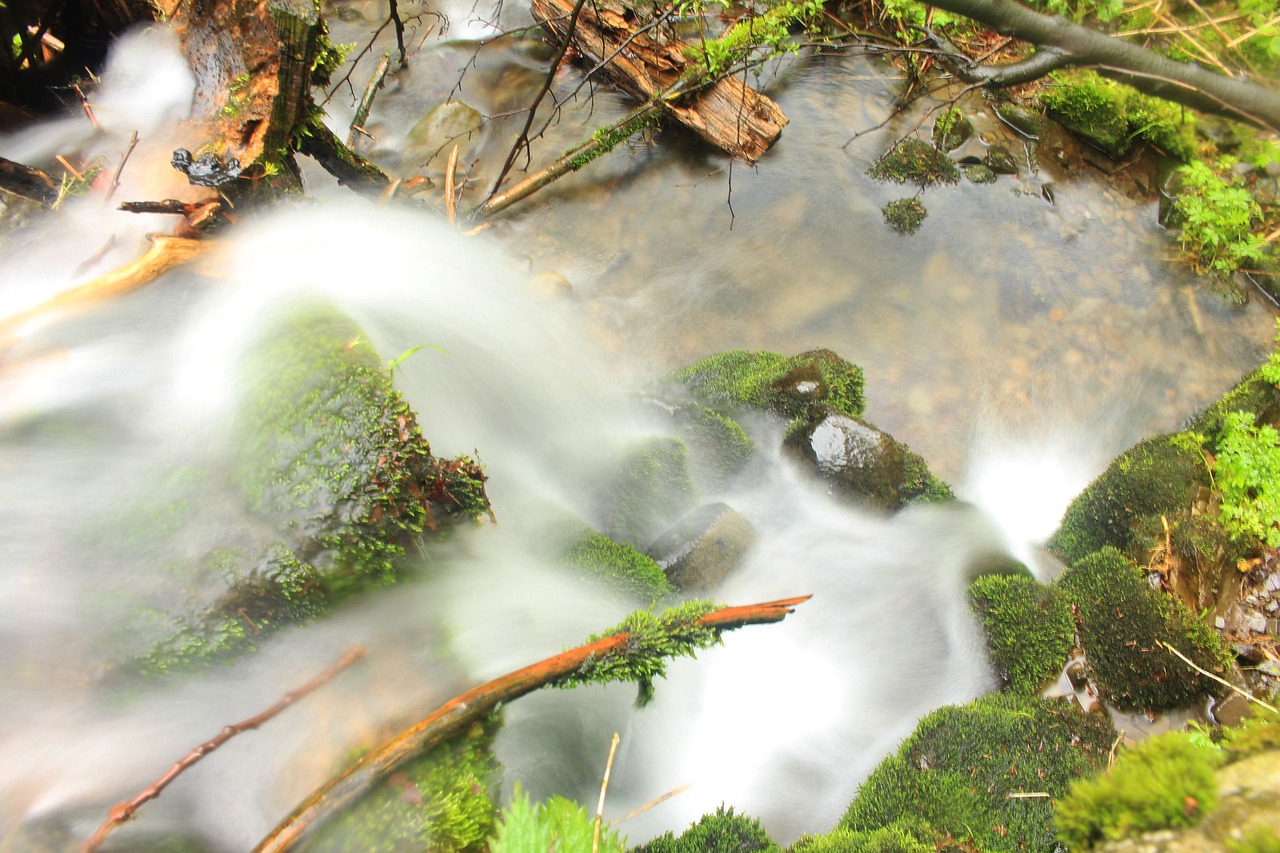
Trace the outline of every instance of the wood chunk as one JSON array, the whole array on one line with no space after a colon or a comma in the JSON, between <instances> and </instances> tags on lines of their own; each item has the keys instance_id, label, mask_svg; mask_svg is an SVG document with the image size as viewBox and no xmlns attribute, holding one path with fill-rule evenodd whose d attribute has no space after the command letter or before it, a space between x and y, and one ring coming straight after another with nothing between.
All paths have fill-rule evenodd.
<instances>
[{"instance_id":1,"label":"wood chunk","mask_svg":"<svg viewBox=\"0 0 1280 853\"><path fill-rule=\"evenodd\" d=\"M651 20L648 13L629 6L620 0L595 0L582 6L572 35L567 31L575 3L571 0L532 0L532 11L541 25L559 41L572 37L572 47L594 67L606 62L602 70L604 77L643 103L672 87L691 64L683 52L689 45L661 28L643 29ZM670 114L716 148L736 158L754 163L777 139L788 120L777 104L736 77L725 77L702 92L691 94L670 105Z\"/></svg>"}]
</instances>

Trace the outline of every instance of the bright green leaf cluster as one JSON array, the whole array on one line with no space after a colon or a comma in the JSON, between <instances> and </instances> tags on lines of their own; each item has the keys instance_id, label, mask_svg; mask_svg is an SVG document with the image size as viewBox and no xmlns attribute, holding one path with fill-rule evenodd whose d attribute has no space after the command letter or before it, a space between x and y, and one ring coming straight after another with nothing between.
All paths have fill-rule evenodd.
<instances>
[{"instance_id":1,"label":"bright green leaf cluster","mask_svg":"<svg viewBox=\"0 0 1280 853\"><path fill-rule=\"evenodd\" d=\"M1272 548L1280 547L1280 454L1280 432L1270 425L1254 425L1252 417L1247 413L1235 412L1227 415L1217 441L1218 453L1215 469L1215 479L1222 496L1220 518L1224 526L1233 537L1256 537Z\"/></svg>"},{"instance_id":2,"label":"bright green leaf cluster","mask_svg":"<svg viewBox=\"0 0 1280 853\"><path fill-rule=\"evenodd\" d=\"M1229 275L1245 262L1261 260L1267 249L1267 243L1252 230L1262 215L1260 207L1249 192L1230 171L1233 162L1223 159L1216 170L1204 161L1194 161L1182 167L1183 186L1174 204L1182 219L1180 242L1183 250L1200 270Z\"/></svg>"}]
</instances>

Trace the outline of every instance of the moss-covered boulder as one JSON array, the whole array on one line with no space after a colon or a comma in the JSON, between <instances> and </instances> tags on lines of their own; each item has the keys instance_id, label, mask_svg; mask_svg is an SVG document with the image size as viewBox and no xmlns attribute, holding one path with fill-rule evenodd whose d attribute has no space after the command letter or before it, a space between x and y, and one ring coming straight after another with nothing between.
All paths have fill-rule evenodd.
<instances>
[{"instance_id":1,"label":"moss-covered boulder","mask_svg":"<svg viewBox=\"0 0 1280 853\"><path fill-rule=\"evenodd\" d=\"M600 529L611 538L642 550L675 521L692 509L695 503L695 488L690 470L687 445L678 439L658 438L646 442L626 453L606 476L597 491L597 502L601 508Z\"/></svg>"},{"instance_id":2,"label":"moss-covered boulder","mask_svg":"<svg viewBox=\"0 0 1280 853\"><path fill-rule=\"evenodd\" d=\"M997 693L963 706L945 707L924 717L896 754L882 762L860 788L839 827L853 833L873 833L906 822L914 839L928 840L927 831L967 840L982 851L1053 851L1057 850L1050 797L1062 797L1073 780L1098 772L1105 764L1114 733L1106 716L1083 714L1071 703Z\"/></svg>"},{"instance_id":3,"label":"moss-covered boulder","mask_svg":"<svg viewBox=\"0 0 1280 853\"><path fill-rule=\"evenodd\" d=\"M867 423L823 405L814 407L788 430L783 448L814 471L836 494L860 503L894 511L916 501L941 501L955 499L952 491L944 482L933 476L924 460L905 445Z\"/></svg>"},{"instance_id":4,"label":"moss-covered boulder","mask_svg":"<svg viewBox=\"0 0 1280 853\"><path fill-rule=\"evenodd\" d=\"M717 411L730 414L736 411L751 409L773 412L788 419L802 415L815 405L823 403L850 417L860 417L865 407L863 374L860 368L828 350L819 349L788 357L773 352L736 350L715 355L670 374L669 379L684 387L695 400Z\"/></svg>"},{"instance_id":5,"label":"moss-covered boulder","mask_svg":"<svg viewBox=\"0 0 1280 853\"><path fill-rule=\"evenodd\" d=\"M1228 659L1215 631L1195 617L1179 600L1151 587L1142 571L1114 548L1105 548L1071 565L1058 581L1059 592L1074 610L1090 678L1100 689L1101 698L1124 710L1159 710L1186 706L1213 690L1214 683L1190 669L1164 646L1172 646L1210 672L1223 669Z\"/></svg>"},{"instance_id":6,"label":"moss-covered boulder","mask_svg":"<svg viewBox=\"0 0 1280 853\"><path fill-rule=\"evenodd\" d=\"M788 849L788 853L936 853L941 850L955 849L955 845L948 845L945 838L920 820L901 820L875 830L857 831L839 827L824 835L807 835L800 838Z\"/></svg>"},{"instance_id":7,"label":"moss-covered boulder","mask_svg":"<svg viewBox=\"0 0 1280 853\"><path fill-rule=\"evenodd\" d=\"M1054 84L1041 93L1041 101L1050 115L1067 129L1088 140L1114 158L1122 158L1137 140L1144 140L1157 146L1170 155L1183 160L1191 160L1195 155L1197 147L1193 117L1173 103L1144 95L1129 87L1106 79L1089 69L1055 72L1051 77Z\"/></svg>"},{"instance_id":8,"label":"moss-covered boulder","mask_svg":"<svg viewBox=\"0 0 1280 853\"><path fill-rule=\"evenodd\" d=\"M782 853L782 848L772 840L760 825L758 819L735 812L734 808L721 805L714 814L705 815L677 837L671 832L665 833L640 846L633 848L631 853Z\"/></svg>"},{"instance_id":9,"label":"moss-covered boulder","mask_svg":"<svg viewBox=\"0 0 1280 853\"><path fill-rule=\"evenodd\" d=\"M493 719L473 725L468 733L440 745L410 761L324 825L301 849L329 853L394 853L411 850L428 850L438 853L480 853L489 849L488 842L495 829L495 797L500 783L500 766L492 752L492 742L499 725Z\"/></svg>"},{"instance_id":10,"label":"moss-covered boulder","mask_svg":"<svg viewBox=\"0 0 1280 853\"><path fill-rule=\"evenodd\" d=\"M1007 687L1017 693L1034 694L1061 673L1071 654L1075 627L1067 599L1028 575L1001 574L981 576L968 587L969 604L982 624L990 660Z\"/></svg>"},{"instance_id":11,"label":"moss-covered boulder","mask_svg":"<svg viewBox=\"0 0 1280 853\"><path fill-rule=\"evenodd\" d=\"M960 175L959 168L942 149L932 143L910 135L898 143L871 166L866 173L871 177L878 180L912 184L925 188L937 184L953 184L958 182Z\"/></svg>"},{"instance_id":12,"label":"moss-covered boulder","mask_svg":"<svg viewBox=\"0 0 1280 853\"><path fill-rule=\"evenodd\" d=\"M1049 542L1050 549L1060 555L1066 563L1071 564L1106 546L1113 547L1137 559L1142 558L1153 543L1148 539L1135 536L1137 530L1153 531L1160 529L1161 515L1171 520L1188 514L1199 489L1209 485L1208 472L1199 451L1173 445L1169 436L1157 436L1140 443L1117 458L1068 506L1059 529Z\"/></svg>"},{"instance_id":13,"label":"moss-covered boulder","mask_svg":"<svg viewBox=\"0 0 1280 853\"><path fill-rule=\"evenodd\" d=\"M192 604L183 613L160 607L141 607L134 627L155 640L140 658L145 671L160 672L229 659L280 627L324 614L337 602L361 590L394 582L401 574L395 560L424 535L489 513L481 466L468 456L450 460L434 457L411 408L395 388L384 365L347 320L324 314L307 316L250 352L242 369L250 381L235 426L238 455L227 491L241 502L239 512L252 536L228 531L227 544L174 569L186 579Z\"/></svg>"},{"instance_id":14,"label":"moss-covered boulder","mask_svg":"<svg viewBox=\"0 0 1280 853\"><path fill-rule=\"evenodd\" d=\"M692 401L672 402L650 396L645 398L649 409L660 411L670 426L672 434L683 440L688 449L690 469L696 485L701 489L718 490L730 483L745 467L755 450L755 444L736 420L708 406Z\"/></svg>"}]
</instances>

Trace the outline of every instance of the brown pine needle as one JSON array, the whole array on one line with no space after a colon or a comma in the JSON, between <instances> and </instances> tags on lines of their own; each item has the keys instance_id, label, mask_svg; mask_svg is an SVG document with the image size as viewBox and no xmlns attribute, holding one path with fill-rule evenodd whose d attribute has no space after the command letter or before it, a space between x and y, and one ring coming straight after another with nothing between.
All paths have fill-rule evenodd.
<instances>
[{"instance_id":1,"label":"brown pine needle","mask_svg":"<svg viewBox=\"0 0 1280 853\"><path fill-rule=\"evenodd\" d=\"M84 177L82 172L78 170L67 160L60 154L54 156L55 158L77 181L82 181Z\"/></svg>"},{"instance_id":2,"label":"brown pine needle","mask_svg":"<svg viewBox=\"0 0 1280 853\"><path fill-rule=\"evenodd\" d=\"M1264 701L1256 698L1250 693L1236 686L1214 674L1200 667L1171 645L1156 639L1157 645L1167 649L1193 669L1205 676L1227 687L1247 700L1256 704L1274 713L1280 713L1276 708Z\"/></svg>"},{"instance_id":3,"label":"brown pine needle","mask_svg":"<svg viewBox=\"0 0 1280 853\"><path fill-rule=\"evenodd\" d=\"M620 740L619 735L615 732L612 737L611 746L602 782L600 795L594 822L592 853L598 853L602 822L602 814L610 775L616 752Z\"/></svg>"},{"instance_id":4,"label":"brown pine needle","mask_svg":"<svg viewBox=\"0 0 1280 853\"><path fill-rule=\"evenodd\" d=\"M459 153L459 146L455 144L449 155L445 176L445 185L444 189L447 221L451 225L455 224L456 214L455 181L455 174Z\"/></svg>"},{"instance_id":5,"label":"brown pine needle","mask_svg":"<svg viewBox=\"0 0 1280 853\"><path fill-rule=\"evenodd\" d=\"M325 684L364 655L364 649L353 646L337 661L324 671L300 687L286 694L276 704L254 716L224 728L213 738L197 747L176 763L162 776L132 799L113 806L107 819L82 846L81 853L93 853L115 827L128 821L145 802L157 798L166 787L183 772L236 735L259 727L299 700Z\"/></svg>"},{"instance_id":6,"label":"brown pine needle","mask_svg":"<svg viewBox=\"0 0 1280 853\"><path fill-rule=\"evenodd\" d=\"M665 793L632 811L618 820L613 821L614 825L624 822L637 816L671 798L687 790L692 787L694 783L688 783Z\"/></svg>"}]
</instances>

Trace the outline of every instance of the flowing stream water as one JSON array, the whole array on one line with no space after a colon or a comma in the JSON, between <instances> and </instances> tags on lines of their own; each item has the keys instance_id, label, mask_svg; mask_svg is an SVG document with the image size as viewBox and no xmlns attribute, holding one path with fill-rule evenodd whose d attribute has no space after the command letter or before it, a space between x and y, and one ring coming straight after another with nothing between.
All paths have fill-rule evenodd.
<instances>
[{"instance_id":1,"label":"flowing stream water","mask_svg":"<svg viewBox=\"0 0 1280 853\"><path fill-rule=\"evenodd\" d=\"M759 546L716 596L732 604L814 593L785 623L729 633L722 648L673 665L651 708L633 708L634 687L536 694L510 706L498 745L507 793L517 781L538 798L557 792L593 803L612 732L623 734L606 818L686 784L690 789L618 828L634 842L687 823L723 802L760 817L779 841L832 826L864 777L931 708L971 698L994 685L962 592L976 560L1007 551L1039 568L1037 550L1070 499L1128 443L1177 426L1263 358L1275 312L1257 298L1238 306L1208 292L1180 266L1154 212L1087 168L1070 171L1045 140L1020 175L926 192L929 219L912 238L889 232L877 209L904 191L864 176L874 158L923 116L890 116L898 82L886 66L847 54L791 62L765 81L791 120L780 143L755 168L728 163L670 131L599 161L475 237L463 237L435 214L376 209L307 172L318 201L244 223L220 250L144 290L50 324L22 329L0 360L0 836L43 815L80 837L197 743L268 705L356 643L368 659L261 731L232 740L142 810L138 823L190 826L218 850L248 850L366 734L421 713L464 687L546 656L618 621L626 607L578 587L536 558L537 524L521 520L522 508L541 502L594 518L580 472L595 450L652 428L629 407L624 391L711 353L740 347L792 353L827 346L865 369L869 419L909 444L966 500L954 506L913 508L888 518L839 503L777 455L781 424L754 425L760 458L734 488L700 498L728 502L757 528ZM422 581L386 590L319 623L278 636L250 659L187 680L107 693L95 688L102 661L131 641L122 620L142 598L173 595L173 565L206 552L247 520L222 488L181 479L192 463L217 471L235 456L230 421L237 399L273 377L239 370L244 350L308 304L334 305L357 323L385 358L428 343L394 372L438 455L478 452L500 524L468 530L434 553ZM122 40L103 79L99 134L69 117L0 140L0 153L20 162L100 155L113 168L134 129L142 135L115 199L160 198L189 191L167 165L171 148L199 143L165 135L190 106L193 84L169 38L154 30ZM433 33L379 98L367 151L403 174L443 168L426 153L411 163L412 125L450 93L490 117L528 101L548 63L530 41L437 41ZM1 236L0 319L139 255L165 219L115 213L93 194ZM571 99L538 156L544 160L627 109L621 98ZM123 541L120 514L169 500L200 508L162 543ZM470 140L463 161L477 179L493 175L516 129L512 117L492 119ZM336 41L364 39L386 12L371 2L334 9ZM463 6L449 11L450 38L480 38L490 27ZM547 300L529 282L552 272L572 290ZM337 124L352 107L340 94L330 105ZM565 96L580 78L566 70L556 87Z\"/></svg>"}]
</instances>

